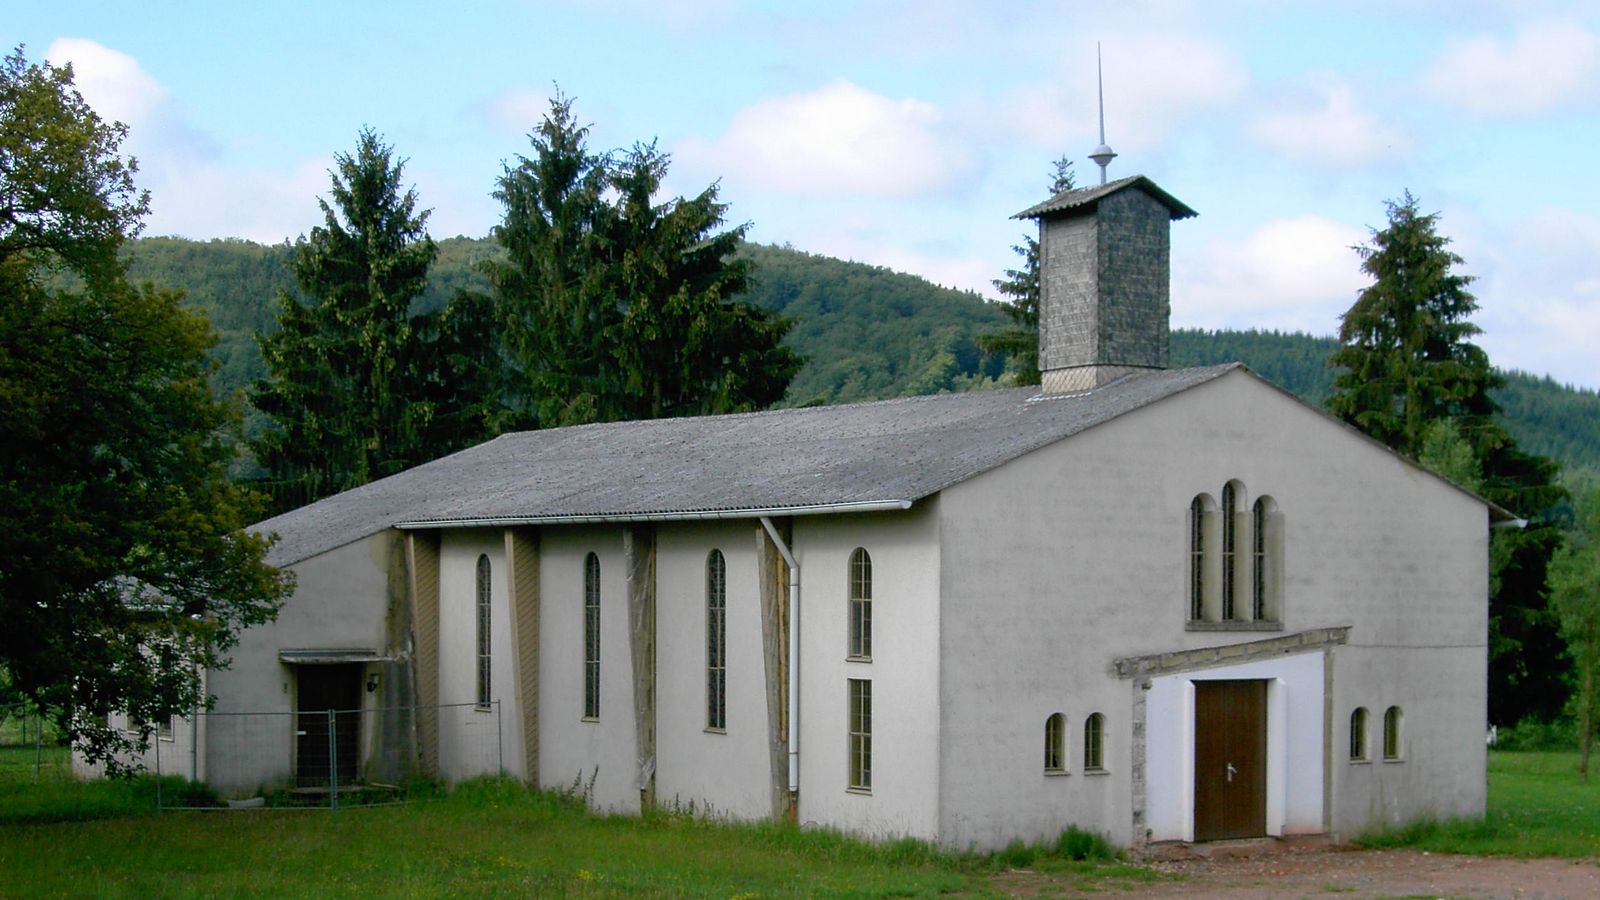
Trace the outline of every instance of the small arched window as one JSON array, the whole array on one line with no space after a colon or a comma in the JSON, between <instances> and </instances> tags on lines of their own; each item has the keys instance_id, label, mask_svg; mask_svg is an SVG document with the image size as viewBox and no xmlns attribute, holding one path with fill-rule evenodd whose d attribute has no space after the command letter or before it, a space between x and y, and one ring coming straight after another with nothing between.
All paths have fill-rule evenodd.
<instances>
[{"instance_id":1,"label":"small arched window","mask_svg":"<svg viewBox=\"0 0 1600 900\"><path fill-rule=\"evenodd\" d=\"M1398 706L1391 706L1385 711L1384 718L1383 747L1383 756L1385 760L1399 760L1401 756L1401 740L1402 712Z\"/></svg>"},{"instance_id":2,"label":"small arched window","mask_svg":"<svg viewBox=\"0 0 1600 900\"><path fill-rule=\"evenodd\" d=\"M1048 773L1059 773L1067 771L1066 746L1066 721L1064 715L1058 712L1051 715L1046 719L1045 727L1044 770Z\"/></svg>"},{"instance_id":3,"label":"small arched window","mask_svg":"<svg viewBox=\"0 0 1600 900\"><path fill-rule=\"evenodd\" d=\"M1104 769L1105 753L1104 716L1098 712L1090 715L1086 720L1084 726L1084 771L1099 771Z\"/></svg>"},{"instance_id":4,"label":"small arched window","mask_svg":"<svg viewBox=\"0 0 1600 900\"><path fill-rule=\"evenodd\" d=\"M600 714L600 569L597 555L591 551L584 560L584 592L583 596L584 624L584 718L597 719Z\"/></svg>"},{"instance_id":5,"label":"small arched window","mask_svg":"<svg viewBox=\"0 0 1600 900\"><path fill-rule=\"evenodd\" d=\"M1352 712L1350 720L1349 745L1349 760L1354 761L1367 761L1367 725L1368 713L1365 707L1358 707Z\"/></svg>"},{"instance_id":6,"label":"small arched window","mask_svg":"<svg viewBox=\"0 0 1600 900\"><path fill-rule=\"evenodd\" d=\"M862 548L856 548L851 555L849 563L849 640L848 655L853 659L868 660L872 656L872 564L869 554Z\"/></svg>"},{"instance_id":7,"label":"small arched window","mask_svg":"<svg viewBox=\"0 0 1600 900\"><path fill-rule=\"evenodd\" d=\"M1228 621L1239 617L1236 600L1237 533L1236 520L1239 493L1235 482L1230 481L1223 488L1221 500L1222 536L1221 545L1221 618Z\"/></svg>"},{"instance_id":8,"label":"small arched window","mask_svg":"<svg viewBox=\"0 0 1600 900\"><path fill-rule=\"evenodd\" d=\"M726 728L726 579L725 560L719 549L713 549L708 556L706 567L706 646L707 668L707 728L720 730Z\"/></svg>"},{"instance_id":9,"label":"small arched window","mask_svg":"<svg viewBox=\"0 0 1600 900\"><path fill-rule=\"evenodd\" d=\"M490 706L492 698L491 602L492 598L491 564L487 555L480 555L476 567L476 639L477 657L476 702L477 706L486 708Z\"/></svg>"}]
</instances>

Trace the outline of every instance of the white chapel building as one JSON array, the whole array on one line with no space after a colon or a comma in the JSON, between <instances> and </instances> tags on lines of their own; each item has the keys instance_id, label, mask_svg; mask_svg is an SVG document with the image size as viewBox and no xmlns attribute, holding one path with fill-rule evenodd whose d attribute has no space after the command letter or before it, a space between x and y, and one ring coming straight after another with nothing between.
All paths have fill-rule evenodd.
<instances>
[{"instance_id":1,"label":"white chapel building","mask_svg":"<svg viewBox=\"0 0 1600 900\"><path fill-rule=\"evenodd\" d=\"M1144 177L1063 193L1021 214L1041 226L1041 386L735 415L601 424L516 433L258 523L281 537L269 560L296 573L298 588L274 624L246 630L229 669L207 673L217 712L281 712L277 720L207 715L191 745L193 773L224 791L248 792L329 759L304 728L331 707L384 709L341 735L342 779L381 778L410 766L450 782L496 770L554 789L583 784L601 810L674 803L737 819L784 818L872 837L912 836L956 848L989 849L1085 826L1122 845L1316 833L1339 839L1420 816L1481 816L1485 801L1487 554L1490 527L1511 517L1236 365L1167 370L1169 223L1194 213Z\"/></svg>"}]
</instances>

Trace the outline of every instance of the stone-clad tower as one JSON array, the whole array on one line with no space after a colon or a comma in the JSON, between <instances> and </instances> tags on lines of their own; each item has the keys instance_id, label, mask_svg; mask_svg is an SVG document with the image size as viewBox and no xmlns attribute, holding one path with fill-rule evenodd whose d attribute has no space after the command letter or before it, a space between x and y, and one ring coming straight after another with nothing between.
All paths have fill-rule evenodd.
<instances>
[{"instance_id":1,"label":"stone-clad tower","mask_svg":"<svg viewBox=\"0 0 1600 900\"><path fill-rule=\"evenodd\" d=\"M1143 176L1132 176L1094 187L1064 192L1015 216L1040 222L1040 334L1039 365L1044 393L1061 393L1091 389L1134 371L1167 367L1170 306L1170 221L1197 214Z\"/></svg>"}]
</instances>

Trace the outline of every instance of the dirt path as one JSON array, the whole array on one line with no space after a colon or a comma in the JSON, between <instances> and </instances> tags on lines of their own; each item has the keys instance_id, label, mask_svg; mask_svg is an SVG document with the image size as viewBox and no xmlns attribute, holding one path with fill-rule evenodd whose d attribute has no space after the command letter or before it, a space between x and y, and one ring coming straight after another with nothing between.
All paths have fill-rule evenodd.
<instances>
[{"instance_id":1,"label":"dirt path","mask_svg":"<svg viewBox=\"0 0 1600 900\"><path fill-rule=\"evenodd\" d=\"M1155 871L1182 878L1135 884L1096 884L1094 894L1151 897L1224 897L1234 900L1307 897L1398 898L1419 897L1477 898L1600 898L1600 860L1528 860L1436 854L1403 850L1368 851L1308 845L1269 852L1218 852L1211 856L1150 862ZM1086 896L1066 879L1023 878L1020 872L996 878L994 888L1021 896Z\"/></svg>"}]
</instances>

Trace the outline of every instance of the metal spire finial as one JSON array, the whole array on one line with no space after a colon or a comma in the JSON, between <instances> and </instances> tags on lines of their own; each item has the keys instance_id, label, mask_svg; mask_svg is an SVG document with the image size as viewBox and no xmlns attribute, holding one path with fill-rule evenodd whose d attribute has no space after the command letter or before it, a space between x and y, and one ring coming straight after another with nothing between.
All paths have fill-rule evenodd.
<instances>
[{"instance_id":1,"label":"metal spire finial","mask_svg":"<svg viewBox=\"0 0 1600 900\"><path fill-rule=\"evenodd\" d=\"M1100 167L1100 182L1103 186L1107 181L1107 166L1118 155L1106 144L1105 137L1103 88L1103 76L1100 45L1097 41L1097 88L1099 104L1099 130L1100 144L1089 154L1089 158Z\"/></svg>"}]
</instances>

